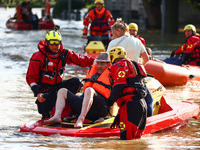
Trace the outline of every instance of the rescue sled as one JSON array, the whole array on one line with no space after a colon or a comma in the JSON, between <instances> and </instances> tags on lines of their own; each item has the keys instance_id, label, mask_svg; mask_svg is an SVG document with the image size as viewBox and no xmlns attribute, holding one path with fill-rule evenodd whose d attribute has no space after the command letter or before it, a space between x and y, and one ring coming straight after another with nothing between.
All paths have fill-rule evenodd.
<instances>
[{"instance_id":1,"label":"rescue sled","mask_svg":"<svg viewBox=\"0 0 200 150\"><path fill-rule=\"evenodd\" d=\"M108 37L96 36L88 36L87 38L90 42L84 47L85 55L89 56L90 57L97 58L100 53L102 52L106 52L106 50L107 44L106 47L103 43L106 41L109 41L109 38Z\"/></svg>"},{"instance_id":2,"label":"rescue sled","mask_svg":"<svg viewBox=\"0 0 200 150\"><path fill-rule=\"evenodd\" d=\"M19 20L10 18L6 23L7 28L15 30L32 30L34 29L31 24L28 24L22 21L17 21ZM40 20L39 18L38 25L38 30L49 30L53 29L55 25L53 21L54 20L49 20L41 18Z\"/></svg>"},{"instance_id":3,"label":"rescue sled","mask_svg":"<svg viewBox=\"0 0 200 150\"><path fill-rule=\"evenodd\" d=\"M150 60L145 66L146 71L150 74L153 75L154 75L155 79L157 79L162 85L167 86L181 86L185 85L189 82L196 81L200 81L200 67L196 66L183 65L181 66L169 64L160 61L156 61Z\"/></svg>"},{"instance_id":4,"label":"rescue sled","mask_svg":"<svg viewBox=\"0 0 200 150\"><path fill-rule=\"evenodd\" d=\"M102 42L100 41L90 41L89 43L85 48L85 55L86 55L90 57L97 58L100 53L102 52L106 52L106 50Z\"/></svg>"},{"instance_id":5,"label":"rescue sled","mask_svg":"<svg viewBox=\"0 0 200 150\"><path fill-rule=\"evenodd\" d=\"M154 98L153 107L154 105L153 116L147 118L147 122L146 127L144 134L152 133L169 129L187 124L190 119L193 118L197 119L199 116L199 106L196 104L184 101L178 101L167 98L163 96L165 89L156 79L152 78L147 78L147 84ZM63 136L84 137L111 137L115 136L120 137L120 132L119 128L111 129L110 127L115 117L108 117L104 120L96 123L92 123L94 122L84 124L83 128L78 129L73 127L74 125L73 121L62 122L57 124L49 125L42 124L44 120L40 120L34 123L26 123L20 128L20 132L30 132L40 134L46 136L55 134L59 134ZM116 115L118 109L114 106L112 114Z\"/></svg>"}]
</instances>

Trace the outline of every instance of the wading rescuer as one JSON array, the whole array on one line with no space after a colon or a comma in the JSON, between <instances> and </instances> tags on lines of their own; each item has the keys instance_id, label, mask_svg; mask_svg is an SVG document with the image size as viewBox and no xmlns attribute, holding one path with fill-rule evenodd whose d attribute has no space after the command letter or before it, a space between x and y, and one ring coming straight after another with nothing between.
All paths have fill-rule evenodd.
<instances>
[{"instance_id":1,"label":"wading rescuer","mask_svg":"<svg viewBox=\"0 0 200 150\"><path fill-rule=\"evenodd\" d=\"M103 7L104 3L104 0L95 0L95 4L96 8L92 10L88 13L84 19L83 23L84 27L83 32L83 37L84 39L88 39L88 43L93 40L98 40L99 38L101 42L102 41L106 48L108 44L111 37L111 30L110 28L115 22L110 12L111 11L109 11ZM91 36L87 37L88 31L88 27L90 25L90 35Z\"/></svg>"},{"instance_id":2,"label":"wading rescuer","mask_svg":"<svg viewBox=\"0 0 200 150\"><path fill-rule=\"evenodd\" d=\"M74 78L67 80L63 80L64 76L65 66L67 64L73 64L82 67L90 67L93 63L94 59L80 54L76 54L71 50L63 48L62 42L62 38L60 33L58 30L60 26L56 26L54 30L49 31L46 35L46 40L40 41L38 45L39 51L35 52L31 57L26 77L27 82L33 92L35 97L37 97L36 103L38 107L38 112L42 115L42 119L50 117L49 113L55 105L56 100L57 96L57 91L61 88L66 88L75 94L79 90L81 83L78 78Z\"/></svg>"},{"instance_id":3,"label":"wading rescuer","mask_svg":"<svg viewBox=\"0 0 200 150\"><path fill-rule=\"evenodd\" d=\"M123 22L121 18L118 18L114 25L111 27L114 39L109 43L107 51L110 51L113 47L120 46L124 48L126 50L127 56L128 59L133 60L137 62L141 62L144 66L149 60L149 57L145 48L145 47L139 39L129 34L129 29L127 24ZM147 86L148 93L146 97L145 98L147 104L148 110L147 115L148 117L153 115L153 98Z\"/></svg>"},{"instance_id":4,"label":"wading rescuer","mask_svg":"<svg viewBox=\"0 0 200 150\"><path fill-rule=\"evenodd\" d=\"M118 114L115 119L111 127L112 128L119 126L120 130L120 139L125 140L129 140L133 139L140 138L146 126L147 111L147 107L144 98L146 95L146 87L144 83L143 78L147 76L146 72L143 66L133 61L126 59L126 52L123 47L113 47L109 52L109 57L112 64L111 68L112 88L110 96L108 99L106 106L109 108L113 105L114 102L117 102L119 109Z\"/></svg>"},{"instance_id":5,"label":"wading rescuer","mask_svg":"<svg viewBox=\"0 0 200 150\"><path fill-rule=\"evenodd\" d=\"M196 66L200 66L200 36L197 32L196 34L196 27L194 25L190 24L189 24L185 26L184 29L186 40L185 44L182 45L179 49L172 52L171 57L172 57L176 54L182 54L182 60L183 60L182 64L187 64Z\"/></svg>"},{"instance_id":6,"label":"wading rescuer","mask_svg":"<svg viewBox=\"0 0 200 150\"><path fill-rule=\"evenodd\" d=\"M50 4L50 0L45 0L45 18L48 20L50 20L50 11L51 5Z\"/></svg>"},{"instance_id":7,"label":"wading rescuer","mask_svg":"<svg viewBox=\"0 0 200 150\"><path fill-rule=\"evenodd\" d=\"M72 109L74 111L79 115L78 119L74 126L75 128L79 128L83 127L83 123L85 119L85 118L94 121L102 117L106 117L108 114L108 112L105 106L107 100L110 95L110 87L111 89L110 80L110 68L111 64L109 59L108 57L108 53L104 52L102 52L98 57L95 64L90 67L87 72L84 86L83 87L83 92L84 92L81 96L77 96L65 88L59 89L56 104L56 109L54 116L48 120L43 121L46 123L54 123L61 122L62 120L62 115L65 105L69 105Z\"/></svg>"}]
</instances>

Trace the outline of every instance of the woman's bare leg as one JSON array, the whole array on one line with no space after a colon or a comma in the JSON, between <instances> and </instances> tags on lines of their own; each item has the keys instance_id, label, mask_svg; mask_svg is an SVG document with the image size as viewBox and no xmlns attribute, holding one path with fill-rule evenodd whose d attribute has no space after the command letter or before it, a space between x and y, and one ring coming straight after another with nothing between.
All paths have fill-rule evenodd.
<instances>
[{"instance_id":1,"label":"woman's bare leg","mask_svg":"<svg viewBox=\"0 0 200 150\"><path fill-rule=\"evenodd\" d=\"M88 89L87 87L84 93L84 97L82 105L81 114L79 116L77 121L74 126L76 128L81 128L83 127L83 123L86 116L92 105L93 101L93 97L95 93L95 90L94 89L89 87Z\"/></svg>"},{"instance_id":2,"label":"woman's bare leg","mask_svg":"<svg viewBox=\"0 0 200 150\"><path fill-rule=\"evenodd\" d=\"M61 118L62 113L66 103L67 95L67 91L69 91L65 88L63 88L59 90L57 94L56 107L54 116L48 120L45 120L44 123L50 123L50 124L54 123L58 123L62 121Z\"/></svg>"}]
</instances>

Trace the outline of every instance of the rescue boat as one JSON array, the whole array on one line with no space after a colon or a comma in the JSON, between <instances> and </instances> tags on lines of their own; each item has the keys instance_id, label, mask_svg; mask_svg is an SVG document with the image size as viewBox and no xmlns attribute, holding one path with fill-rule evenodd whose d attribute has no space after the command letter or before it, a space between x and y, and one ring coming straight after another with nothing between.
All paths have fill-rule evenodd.
<instances>
[{"instance_id":1,"label":"rescue boat","mask_svg":"<svg viewBox=\"0 0 200 150\"><path fill-rule=\"evenodd\" d=\"M16 19L9 18L11 19L7 20L6 24L7 28L17 30L33 30L33 28L31 24L28 24L22 21L19 21ZM54 20L49 20L42 18L38 20L38 30L49 30L53 29L55 25L53 21Z\"/></svg>"},{"instance_id":2,"label":"rescue boat","mask_svg":"<svg viewBox=\"0 0 200 150\"><path fill-rule=\"evenodd\" d=\"M149 60L145 66L144 66L146 70L149 74L154 75L154 78L158 80L162 85L167 86L181 86L185 85L189 82L198 81L200 81L200 67L198 66L194 66L184 65L180 66L176 65L168 64L161 61L159 61Z\"/></svg>"},{"instance_id":3,"label":"rescue boat","mask_svg":"<svg viewBox=\"0 0 200 150\"><path fill-rule=\"evenodd\" d=\"M151 60L144 66L148 74L155 76L153 77L158 80L162 85L167 86L181 86L185 85L189 82L200 81L200 67L198 66L194 66L184 65L180 66L176 65L168 64L162 61L157 61ZM90 41L90 42L85 48L85 54L88 56L92 57L97 58L100 53L100 52L104 52L106 51L104 46L102 42L100 41Z\"/></svg>"},{"instance_id":4,"label":"rescue boat","mask_svg":"<svg viewBox=\"0 0 200 150\"><path fill-rule=\"evenodd\" d=\"M190 102L173 100L163 96L165 89L161 83L157 80L153 78L146 78L147 85L151 92L154 99L153 106L154 107L153 112L153 116L147 118L147 122L146 127L144 134L148 134L173 128L182 126L187 124L190 119L193 118L197 119L199 116L199 105ZM73 128L74 124L74 121L64 121L60 123L54 124L52 125L43 123L44 120L40 120L33 123L26 123L20 128L20 132L30 132L43 135L43 136L47 136L55 134L59 134L63 136L82 137L111 137L120 136L120 132L119 128L111 129L110 126L115 118L108 115L103 121L97 122L85 123L83 127L79 129ZM117 113L117 108L114 104L111 114L116 115Z\"/></svg>"}]
</instances>

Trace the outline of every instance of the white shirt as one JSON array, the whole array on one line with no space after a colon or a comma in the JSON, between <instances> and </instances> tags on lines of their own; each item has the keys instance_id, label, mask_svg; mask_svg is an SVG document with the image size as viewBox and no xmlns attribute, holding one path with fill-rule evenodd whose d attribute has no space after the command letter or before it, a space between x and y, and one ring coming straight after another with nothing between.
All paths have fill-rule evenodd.
<instances>
[{"instance_id":1,"label":"white shirt","mask_svg":"<svg viewBox=\"0 0 200 150\"><path fill-rule=\"evenodd\" d=\"M127 58L131 59L132 60L136 60L134 61L139 62L139 58L141 54L145 52L147 53L145 48L141 41L137 38L135 38L135 37L131 35L132 36L122 36L111 41L108 46L107 51L108 52L114 47L120 46L124 48L126 50L127 54ZM121 41L121 42L118 41L122 40Z\"/></svg>"}]
</instances>

